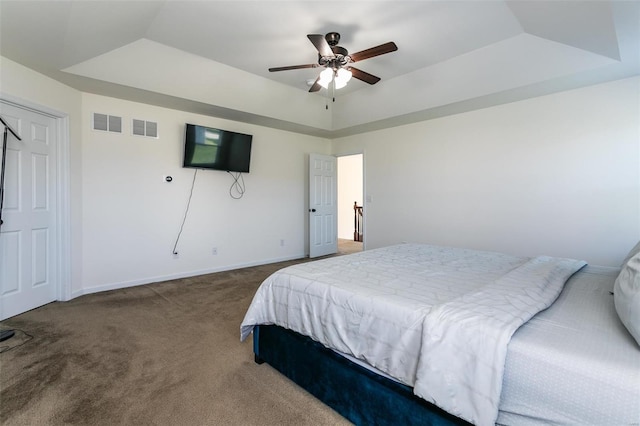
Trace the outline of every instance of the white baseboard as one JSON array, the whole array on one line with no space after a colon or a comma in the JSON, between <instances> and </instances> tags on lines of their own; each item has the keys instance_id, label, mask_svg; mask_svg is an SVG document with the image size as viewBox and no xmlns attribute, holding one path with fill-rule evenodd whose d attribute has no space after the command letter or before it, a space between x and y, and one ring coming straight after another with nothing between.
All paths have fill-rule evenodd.
<instances>
[{"instance_id":1,"label":"white baseboard","mask_svg":"<svg viewBox=\"0 0 640 426\"><path fill-rule=\"evenodd\" d=\"M131 287L148 284L196 276L256 266L304 258L306 254L299 254L299 255L276 258L253 262L225 266L185 272L161 276L150 277L142 279L123 282L106 284L94 287L86 288L73 292L69 300L85 295Z\"/></svg>"}]
</instances>

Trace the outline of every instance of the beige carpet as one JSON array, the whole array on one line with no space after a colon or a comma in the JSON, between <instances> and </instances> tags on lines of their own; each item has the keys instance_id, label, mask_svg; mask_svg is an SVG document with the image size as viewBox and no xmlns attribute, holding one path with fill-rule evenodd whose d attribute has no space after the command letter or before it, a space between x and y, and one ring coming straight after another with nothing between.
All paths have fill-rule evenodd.
<instances>
[{"instance_id":1,"label":"beige carpet","mask_svg":"<svg viewBox=\"0 0 640 426\"><path fill-rule=\"evenodd\" d=\"M257 287L272 272L293 262L285 262L83 296L65 303L53 303L2 322L0 327L17 329L16 337L0 343L0 421L3 425L262 425L340 425L348 422L267 365L254 364L251 341L239 343L239 326Z\"/></svg>"},{"instance_id":2,"label":"beige carpet","mask_svg":"<svg viewBox=\"0 0 640 426\"><path fill-rule=\"evenodd\" d=\"M363 250L363 243L347 239L338 239L338 254L349 254L359 252Z\"/></svg>"}]
</instances>

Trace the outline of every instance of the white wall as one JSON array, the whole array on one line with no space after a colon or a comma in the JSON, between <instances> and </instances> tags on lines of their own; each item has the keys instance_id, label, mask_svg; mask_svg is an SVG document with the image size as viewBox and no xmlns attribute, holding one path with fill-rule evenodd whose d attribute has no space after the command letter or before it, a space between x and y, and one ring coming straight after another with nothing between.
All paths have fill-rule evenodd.
<instances>
[{"instance_id":1,"label":"white wall","mask_svg":"<svg viewBox=\"0 0 640 426\"><path fill-rule=\"evenodd\" d=\"M367 194L373 202L365 204L367 227L367 249L405 241L413 241L501 251L518 255L547 255L581 258L593 264L619 265L626 253L640 238L640 77L627 79L414 124L333 140L333 154L365 151Z\"/></svg>"},{"instance_id":2,"label":"white wall","mask_svg":"<svg viewBox=\"0 0 640 426\"><path fill-rule=\"evenodd\" d=\"M308 244L307 186L308 182L308 152L329 153L331 144L328 140L225 120L82 93L0 56L0 96L66 114L69 122L70 240L71 285L69 291L72 297L87 293L160 280L305 256ZM186 121L254 134L251 171L245 178L247 193L241 200L232 200L228 194L232 179L224 172L198 171L191 207L178 248L180 259L173 259L171 252L183 217L194 170L181 168L183 127ZM93 112L119 115L125 118L123 135L91 131L91 116ZM160 139L148 139L130 135L130 118L146 119L159 122ZM165 173L174 176L173 184L162 183ZM218 256L210 254L214 246L218 248Z\"/></svg>"},{"instance_id":3,"label":"white wall","mask_svg":"<svg viewBox=\"0 0 640 426\"><path fill-rule=\"evenodd\" d=\"M257 126L89 94L83 94L83 209L84 292L88 292L288 259L303 257L307 248L307 220L308 154L312 152L328 154L331 143L327 140ZM178 247L179 259L173 259L172 251L184 214L195 170L182 168L184 126L186 122L252 134L253 138L250 174L243 175L247 190L242 199L232 199L228 193L233 179L226 172L199 170L197 175L190 208ZM91 130L91 116L93 112L123 116L123 134L118 134ZM130 123L132 118L158 121L159 139L154 139L131 135ZM162 175L170 175L175 179L170 183L163 182ZM212 255L213 246L217 248L218 255Z\"/></svg>"},{"instance_id":4,"label":"white wall","mask_svg":"<svg viewBox=\"0 0 640 426\"><path fill-rule=\"evenodd\" d=\"M355 155L341 156L337 158L338 178L337 176L338 192L338 198L337 202L338 214L338 238L353 240L354 236L354 213L353 206L355 201L362 207L363 187L363 157L361 153Z\"/></svg>"},{"instance_id":5,"label":"white wall","mask_svg":"<svg viewBox=\"0 0 640 426\"><path fill-rule=\"evenodd\" d=\"M307 160L309 152L344 154L364 152L367 191L373 202L365 204L368 249L403 241L419 241L501 251L522 255L546 254L583 258L593 264L617 265L640 237L640 78L627 79L448 117L335 140L327 140L79 92L9 60L0 57L0 93L68 114L70 163L71 283L73 295L157 280L302 256L307 248ZM247 194L240 200L232 200L228 194L231 178L223 172L199 171L190 212L178 247L180 259L172 259L171 252L184 212L194 170L181 168L184 122L190 122L254 134L251 174L246 175ZM125 133L118 135L96 132L90 129L92 111L124 116ZM159 140L130 136L130 118L158 121L160 136ZM161 181L164 174L171 174L175 181L169 185ZM212 247L218 247L218 256L210 255Z\"/></svg>"}]
</instances>

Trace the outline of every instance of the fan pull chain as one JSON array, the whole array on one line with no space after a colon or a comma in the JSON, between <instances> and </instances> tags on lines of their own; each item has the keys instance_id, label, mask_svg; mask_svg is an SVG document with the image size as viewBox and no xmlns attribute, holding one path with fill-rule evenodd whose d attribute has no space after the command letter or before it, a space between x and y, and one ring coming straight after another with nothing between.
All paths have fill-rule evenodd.
<instances>
[{"instance_id":1,"label":"fan pull chain","mask_svg":"<svg viewBox=\"0 0 640 426\"><path fill-rule=\"evenodd\" d=\"M330 90L328 86L327 89L327 96L325 105L325 109L328 110L329 108L329 104L328 100L330 96L332 98L332 102L335 103L336 98L335 97L335 82L333 79L330 84Z\"/></svg>"},{"instance_id":2,"label":"fan pull chain","mask_svg":"<svg viewBox=\"0 0 640 426\"><path fill-rule=\"evenodd\" d=\"M329 104L328 100L330 95L329 92L329 87L327 87L327 95L326 99L325 108L327 111L329 108ZM333 84L333 82L331 82L330 85L331 87Z\"/></svg>"},{"instance_id":3,"label":"fan pull chain","mask_svg":"<svg viewBox=\"0 0 640 426\"><path fill-rule=\"evenodd\" d=\"M335 102L335 77L334 80L332 82L332 102L336 103Z\"/></svg>"}]
</instances>

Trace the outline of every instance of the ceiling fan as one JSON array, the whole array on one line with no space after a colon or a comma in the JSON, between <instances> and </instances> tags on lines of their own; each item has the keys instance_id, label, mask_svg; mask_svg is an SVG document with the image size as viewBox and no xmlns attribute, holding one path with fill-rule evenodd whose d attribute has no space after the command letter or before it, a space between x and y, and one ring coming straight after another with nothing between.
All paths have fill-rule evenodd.
<instances>
[{"instance_id":1,"label":"ceiling fan","mask_svg":"<svg viewBox=\"0 0 640 426\"><path fill-rule=\"evenodd\" d=\"M318 51L318 63L269 68L269 72L273 72L308 68L325 67L310 88L308 92L315 92L328 87L333 80L336 89L343 88L352 76L358 79L372 85L378 82L380 78L352 66L349 64L398 50L395 42L390 42L351 54L344 48L338 45L340 38L340 34L336 32L330 32L325 35L317 34L308 34L308 38Z\"/></svg>"}]
</instances>

